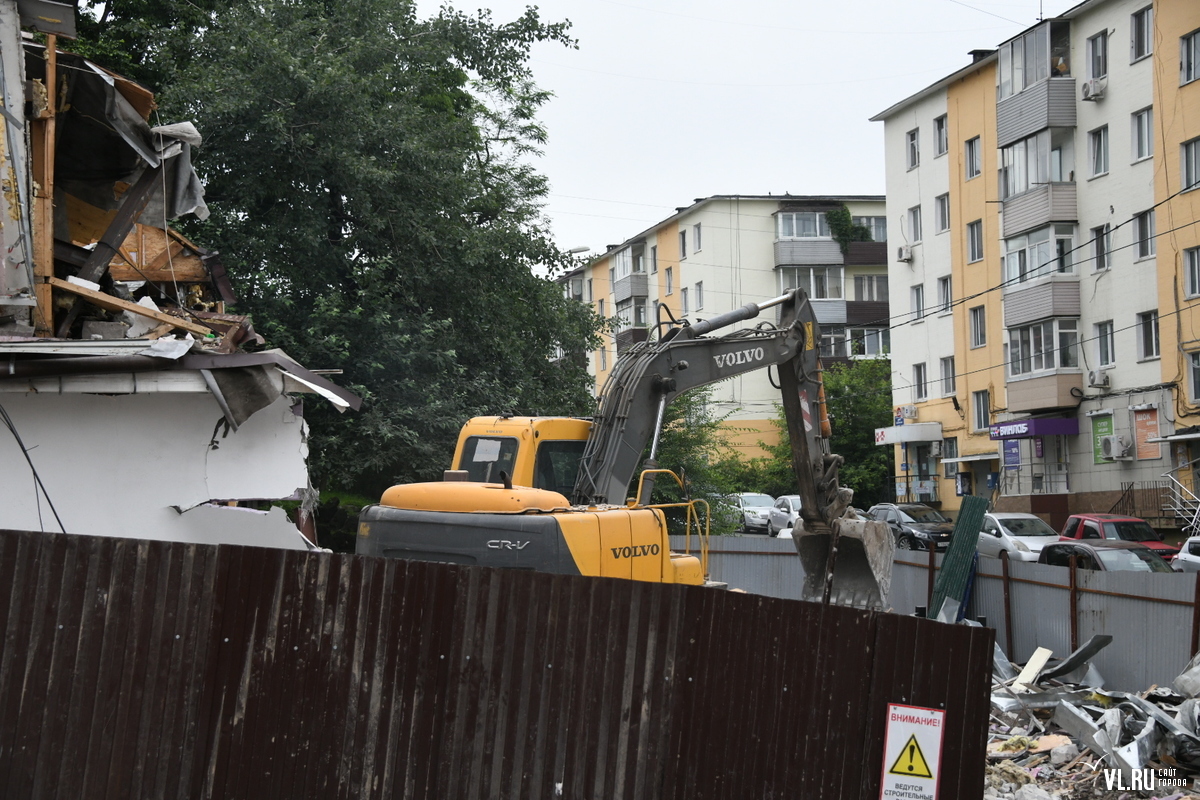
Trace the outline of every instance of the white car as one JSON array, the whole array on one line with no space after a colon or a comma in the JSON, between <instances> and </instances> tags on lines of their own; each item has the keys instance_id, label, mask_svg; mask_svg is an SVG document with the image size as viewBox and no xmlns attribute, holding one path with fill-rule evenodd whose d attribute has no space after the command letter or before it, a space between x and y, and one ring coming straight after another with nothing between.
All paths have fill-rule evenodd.
<instances>
[{"instance_id":1,"label":"white car","mask_svg":"<svg viewBox=\"0 0 1200 800\"><path fill-rule=\"evenodd\" d=\"M786 495L778 498L769 513L768 526L768 536L777 537L783 530L792 528L797 521L801 504L799 495Z\"/></svg>"},{"instance_id":2,"label":"white car","mask_svg":"<svg viewBox=\"0 0 1200 800\"><path fill-rule=\"evenodd\" d=\"M774 500L770 495L759 493L739 493L731 498L736 505L741 516L740 527L742 533L767 533L769 528L768 515Z\"/></svg>"},{"instance_id":3,"label":"white car","mask_svg":"<svg viewBox=\"0 0 1200 800\"><path fill-rule=\"evenodd\" d=\"M1178 572L1200 572L1200 537L1191 537L1184 542L1178 554L1173 557L1170 562L1172 568Z\"/></svg>"},{"instance_id":4,"label":"white car","mask_svg":"<svg viewBox=\"0 0 1200 800\"><path fill-rule=\"evenodd\" d=\"M1037 561L1043 546L1059 540L1059 533L1034 514L1013 512L992 512L985 515L977 546L979 554L998 558L1001 551L1007 551L1010 560Z\"/></svg>"}]
</instances>

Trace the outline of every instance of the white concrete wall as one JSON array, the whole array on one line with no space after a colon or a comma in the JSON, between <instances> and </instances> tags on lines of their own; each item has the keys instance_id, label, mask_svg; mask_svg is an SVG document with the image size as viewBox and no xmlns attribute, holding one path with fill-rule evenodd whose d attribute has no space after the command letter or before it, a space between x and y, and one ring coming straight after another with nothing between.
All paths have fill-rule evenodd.
<instances>
[{"instance_id":1,"label":"white concrete wall","mask_svg":"<svg viewBox=\"0 0 1200 800\"><path fill-rule=\"evenodd\" d=\"M0 403L7 410L68 533L101 535L216 544L224 543L304 549L304 539L280 510L260 514L249 510L196 506L210 500L283 498L307 486L306 423L291 411L292 400L282 397L223 438L219 434L213 449L213 429L223 413L208 393L156 393L110 396L87 394L0 394ZM36 486L29 465L9 431L0 426L0 529L59 531L54 515Z\"/></svg>"}]
</instances>

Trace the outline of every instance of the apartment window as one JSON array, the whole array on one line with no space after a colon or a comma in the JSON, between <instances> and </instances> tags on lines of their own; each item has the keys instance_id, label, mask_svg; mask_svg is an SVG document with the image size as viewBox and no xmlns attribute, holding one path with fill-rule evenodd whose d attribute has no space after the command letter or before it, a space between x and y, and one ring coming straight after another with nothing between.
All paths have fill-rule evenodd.
<instances>
[{"instance_id":1,"label":"apartment window","mask_svg":"<svg viewBox=\"0 0 1200 800\"><path fill-rule=\"evenodd\" d=\"M1098 366L1102 367L1111 365L1115 363L1115 353L1114 330L1112 321L1105 321L1095 325L1095 339L1097 344Z\"/></svg>"},{"instance_id":2,"label":"apartment window","mask_svg":"<svg viewBox=\"0 0 1200 800\"><path fill-rule=\"evenodd\" d=\"M1069 75L1068 65L1070 56L1069 23L1064 20L1047 22L1002 46L999 51L997 74L998 99L1007 98L1050 76L1062 76Z\"/></svg>"},{"instance_id":3,"label":"apartment window","mask_svg":"<svg viewBox=\"0 0 1200 800\"><path fill-rule=\"evenodd\" d=\"M1131 154L1134 162L1152 157L1153 153L1152 123L1153 113L1151 108L1147 108L1132 114L1131 119Z\"/></svg>"},{"instance_id":4,"label":"apartment window","mask_svg":"<svg viewBox=\"0 0 1200 800\"><path fill-rule=\"evenodd\" d=\"M860 225L868 229L871 233L872 241L879 242L885 242L887 238L886 216L854 216L851 221L856 225Z\"/></svg>"},{"instance_id":5,"label":"apartment window","mask_svg":"<svg viewBox=\"0 0 1200 800\"><path fill-rule=\"evenodd\" d=\"M1147 359L1158 358L1160 354L1159 327L1158 320L1159 316L1157 310L1137 314L1137 319L1139 338L1139 357L1143 360Z\"/></svg>"},{"instance_id":6,"label":"apartment window","mask_svg":"<svg viewBox=\"0 0 1200 800\"><path fill-rule=\"evenodd\" d=\"M608 367L607 366L607 351L602 348L599 352L600 371L606 371Z\"/></svg>"},{"instance_id":7,"label":"apartment window","mask_svg":"<svg viewBox=\"0 0 1200 800\"><path fill-rule=\"evenodd\" d=\"M1094 270L1099 271L1111 268L1111 234L1109 224L1091 229L1094 261Z\"/></svg>"},{"instance_id":8,"label":"apartment window","mask_svg":"<svg viewBox=\"0 0 1200 800\"><path fill-rule=\"evenodd\" d=\"M1200 29L1181 38L1181 85L1194 81L1200 77Z\"/></svg>"},{"instance_id":9,"label":"apartment window","mask_svg":"<svg viewBox=\"0 0 1200 800\"><path fill-rule=\"evenodd\" d=\"M785 267L780 270L782 285L780 290L785 291L796 288L802 288L812 299L843 299L843 267Z\"/></svg>"},{"instance_id":10,"label":"apartment window","mask_svg":"<svg viewBox=\"0 0 1200 800\"><path fill-rule=\"evenodd\" d=\"M1003 148L1000 155L999 186L1001 200L1023 193L1038 185L1048 183L1052 176L1052 132L1048 129Z\"/></svg>"},{"instance_id":11,"label":"apartment window","mask_svg":"<svg viewBox=\"0 0 1200 800\"><path fill-rule=\"evenodd\" d=\"M616 281L616 269L612 267L608 268L609 286L609 291L611 292Z\"/></svg>"},{"instance_id":12,"label":"apartment window","mask_svg":"<svg viewBox=\"0 0 1200 800\"><path fill-rule=\"evenodd\" d=\"M890 330L886 328L857 328L850 330L849 343L852 356L867 357L874 357L886 355L890 352Z\"/></svg>"},{"instance_id":13,"label":"apartment window","mask_svg":"<svg viewBox=\"0 0 1200 800\"><path fill-rule=\"evenodd\" d=\"M955 358L953 356L940 359L941 373L941 390L943 395L947 396L955 394L956 388L956 377Z\"/></svg>"},{"instance_id":14,"label":"apartment window","mask_svg":"<svg viewBox=\"0 0 1200 800\"><path fill-rule=\"evenodd\" d=\"M944 469L944 477L950 479L954 479L958 470L960 464L955 460L959 457L957 437L942 439L942 458Z\"/></svg>"},{"instance_id":15,"label":"apartment window","mask_svg":"<svg viewBox=\"0 0 1200 800\"><path fill-rule=\"evenodd\" d=\"M1184 263L1186 279L1186 290L1189 297L1200 296L1200 247L1188 249L1184 251Z\"/></svg>"},{"instance_id":16,"label":"apartment window","mask_svg":"<svg viewBox=\"0 0 1200 800\"><path fill-rule=\"evenodd\" d=\"M1055 319L1009 330L1009 355L1010 375L1017 376L1060 368L1075 368L1079 367L1078 350L1078 321L1074 319Z\"/></svg>"},{"instance_id":17,"label":"apartment window","mask_svg":"<svg viewBox=\"0 0 1200 800\"><path fill-rule=\"evenodd\" d=\"M1056 273L1074 273L1073 256L1074 226L1069 224L1056 224L1004 241L1003 275L1006 286L1041 278Z\"/></svg>"},{"instance_id":18,"label":"apartment window","mask_svg":"<svg viewBox=\"0 0 1200 800\"><path fill-rule=\"evenodd\" d=\"M982 220L978 220L967 224L968 262L976 262L982 260L984 255Z\"/></svg>"},{"instance_id":19,"label":"apartment window","mask_svg":"<svg viewBox=\"0 0 1200 800\"><path fill-rule=\"evenodd\" d=\"M1182 176L1182 188L1188 189L1200 186L1200 137L1186 142L1182 146L1181 158Z\"/></svg>"},{"instance_id":20,"label":"apartment window","mask_svg":"<svg viewBox=\"0 0 1200 800\"><path fill-rule=\"evenodd\" d=\"M921 232L921 209L919 205L908 209L908 215L909 235L913 243L919 243L922 237Z\"/></svg>"},{"instance_id":21,"label":"apartment window","mask_svg":"<svg viewBox=\"0 0 1200 800\"><path fill-rule=\"evenodd\" d=\"M665 269L665 295L671 295L674 289L673 274L673 268L669 267Z\"/></svg>"},{"instance_id":22,"label":"apartment window","mask_svg":"<svg viewBox=\"0 0 1200 800\"><path fill-rule=\"evenodd\" d=\"M681 313L686 316L690 312L689 301L689 289L683 286L680 290Z\"/></svg>"},{"instance_id":23,"label":"apartment window","mask_svg":"<svg viewBox=\"0 0 1200 800\"><path fill-rule=\"evenodd\" d=\"M1152 53L1152 6L1147 6L1131 15L1131 62L1139 60L1148 56Z\"/></svg>"},{"instance_id":24,"label":"apartment window","mask_svg":"<svg viewBox=\"0 0 1200 800\"><path fill-rule=\"evenodd\" d=\"M704 307L703 282L697 282L694 287L694 299L695 307L698 311Z\"/></svg>"},{"instance_id":25,"label":"apartment window","mask_svg":"<svg viewBox=\"0 0 1200 800\"><path fill-rule=\"evenodd\" d=\"M1089 73L1089 79L1101 79L1107 77L1107 30L1088 39L1087 44L1087 50Z\"/></svg>"},{"instance_id":26,"label":"apartment window","mask_svg":"<svg viewBox=\"0 0 1200 800\"><path fill-rule=\"evenodd\" d=\"M1134 220L1134 233L1136 244L1136 254L1138 259L1147 258L1155 255L1156 250L1155 227L1155 216L1153 208L1136 216Z\"/></svg>"},{"instance_id":27,"label":"apartment window","mask_svg":"<svg viewBox=\"0 0 1200 800\"><path fill-rule=\"evenodd\" d=\"M846 357L846 336L845 329L840 327L823 329L819 344L820 355L825 358Z\"/></svg>"},{"instance_id":28,"label":"apartment window","mask_svg":"<svg viewBox=\"0 0 1200 800\"><path fill-rule=\"evenodd\" d=\"M888 277L884 275L860 275L854 277L855 297L856 301L883 302L888 301Z\"/></svg>"},{"instance_id":29,"label":"apartment window","mask_svg":"<svg viewBox=\"0 0 1200 800\"><path fill-rule=\"evenodd\" d=\"M645 298L635 298L633 301L633 325L637 327L644 327L648 324L647 315L647 306Z\"/></svg>"},{"instance_id":30,"label":"apartment window","mask_svg":"<svg viewBox=\"0 0 1200 800\"><path fill-rule=\"evenodd\" d=\"M702 226L700 222L693 225L692 230L693 235L692 239L693 252L699 252L702 248Z\"/></svg>"},{"instance_id":31,"label":"apartment window","mask_svg":"<svg viewBox=\"0 0 1200 800\"><path fill-rule=\"evenodd\" d=\"M938 233L944 232L950 229L950 201L949 194L944 194L935 198L935 219Z\"/></svg>"},{"instance_id":32,"label":"apartment window","mask_svg":"<svg viewBox=\"0 0 1200 800\"><path fill-rule=\"evenodd\" d=\"M977 391L972 393L973 427L973 431L980 431L987 430L990 425L990 396L988 390Z\"/></svg>"},{"instance_id":33,"label":"apartment window","mask_svg":"<svg viewBox=\"0 0 1200 800\"><path fill-rule=\"evenodd\" d=\"M928 393L926 370L926 363L913 364L913 379L914 397L915 401L922 401L927 399Z\"/></svg>"},{"instance_id":34,"label":"apartment window","mask_svg":"<svg viewBox=\"0 0 1200 800\"><path fill-rule=\"evenodd\" d=\"M938 309L939 313L950 313L952 306L952 278L949 276L938 278Z\"/></svg>"},{"instance_id":35,"label":"apartment window","mask_svg":"<svg viewBox=\"0 0 1200 800\"><path fill-rule=\"evenodd\" d=\"M965 173L967 181L981 174L982 168L982 158L980 137L975 137L965 142Z\"/></svg>"},{"instance_id":36,"label":"apartment window","mask_svg":"<svg viewBox=\"0 0 1200 800\"><path fill-rule=\"evenodd\" d=\"M1189 353L1191 397L1193 403L1200 403L1200 353Z\"/></svg>"},{"instance_id":37,"label":"apartment window","mask_svg":"<svg viewBox=\"0 0 1200 800\"><path fill-rule=\"evenodd\" d=\"M984 306L978 306L970 309L969 313L971 344L971 348L975 348L985 346L987 341L986 328L986 311Z\"/></svg>"},{"instance_id":38,"label":"apartment window","mask_svg":"<svg viewBox=\"0 0 1200 800\"><path fill-rule=\"evenodd\" d=\"M915 129L906 133L906 142L907 164L908 169L912 169L918 166L919 162L919 130Z\"/></svg>"},{"instance_id":39,"label":"apartment window","mask_svg":"<svg viewBox=\"0 0 1200 800\"><path fill-rule=\"evenodd\" d=\"M1090 173L1093 177L1105 174L1109 171L1108 148L1108 127L1106 125L1089 132L1089 155Z\"/></svg>"},{"instance_id":40,"label":"apartment window","mask_svg":"<svg viewBox=\"0 0 1200 800\"><path fill-rule=\"evenodd\" d=\"M935 156L940 156L946 154L948 150L948 133L947 116L943 115L936 118L933 123L935 148Z\"/></svg>"},{"instance_id":41,"label":"apartment window","mask_svg":"<svg viewBox=\"0 0 1200 800\"><path fill-rule=\"evenodd\" d=\"M679 237L679 243L680 259L685 259L687 256L687 231L680 231L678 235Z\"/></svg>"},{"instance_id":42,"label":"apartment window","mask_svg":"<svg viewBox=\"0 0 1200 800\"><path fill-rule=\"evenodd\" d=\"M586 298L587 302L594 302L593 279L589 278L586 282Z\"/></svg>"},{"instance_id":43,"label":"apartment window","mask_svg":"<svg viewBox=\"0 0 1200 800\"><path fill-rule=\"evenodd\" d=\"M615 315L618 321L617 330L625 330L633 326L633 299L615 302Z\"/></svg>"},{"instance_id":44,"label":"apartment window","mask_svg":"<svg viewBox=\"0 0 1200 800\"><path fill-rule=\"evenodd\" d=\"M651 273L658 273L657 246L651 246L650 251L650 255Z\"/></svg>"},{"instance_id":45,"label":"apartment window","mask_svg":"<svg viewBox=\"0 0 1200 800\"><path fill-rule=\"evenodd\" d=\"M922 319L925 315L924 289L923 285L911 286L910 292L911 304L911 311L914 319Z\"/></svg>"},{"instance_id":46,"label":"apartment window","mask_svg":"<svg viewBox=\"0 0 1200 800\"><path fill-rule=\"evenodd\" d=\"M786 212L777 214L777 237L781 239L802 238L830 238L831 234L824 212Z\"/></svg>"},{"instance_id":47,"label":"apartment window","mask_svg":"<svg viewBox=\"0 0 1200 800\"><path fill-rule=\"evenodd\" d=\"M598 315L602 318L605 316L605 301L603 298L598 301L597 310Z\"/></svg>"}]
</instances>

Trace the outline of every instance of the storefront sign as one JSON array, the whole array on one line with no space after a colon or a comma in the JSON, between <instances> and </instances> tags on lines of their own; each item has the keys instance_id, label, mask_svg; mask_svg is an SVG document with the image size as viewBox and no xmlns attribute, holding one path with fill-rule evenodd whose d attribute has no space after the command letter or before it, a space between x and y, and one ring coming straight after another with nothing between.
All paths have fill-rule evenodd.
<instances>
[{"instance_id":1,"label":"storefront sign","mask_svg":"<svg viewBox=\"0 0 1200 800\"><path fill-rule=\"evenodd\" d=\"M1102 441L1103 437L1109 436L1113 434L1113 419L1111 415L1105 415L1092 417L1092 437L1094 464L1103 464L1112 463L1110 459L1103 458Z\"/></svg>"},{"instance_id":2,"label":"storefront sign","mask_svg":"<svg viewBox=\"0 0 1200 800\"><path fill-rule=\"evenodd\" d=\"M1138 460L1155 459L1160 459L1162 455L1161 444L1149 442L1146 440L1159 437L1158 409L1142 409L1134 412L1134 430L1136 443L1136 456Z\"/></svg>"},{"instance_id":3,"label":"storefront sign","mask_svg":"<svg viewBox=\"0 0 1200 800\"><path fill-rule=\"evenodd\" d=\"M1003 441L1003 459L1006 470L1017 470L1020 466L1020 442L1015 439Z\"/></svg>"},{"instance_id":4,"label":"storefront sign","mask_svg":"<svg viewBox=\"0 0 1200 800\"><path fill-rule=\"evenodd\" d=\"M1024 438L1030 438L1061 435L1077 435L1079 431L1078 420L1073 417L1068 418L1042 418L1005 422L991 425L989 429L989 435L992 440L1002 440Z\"/></svg>"}]
</instances>

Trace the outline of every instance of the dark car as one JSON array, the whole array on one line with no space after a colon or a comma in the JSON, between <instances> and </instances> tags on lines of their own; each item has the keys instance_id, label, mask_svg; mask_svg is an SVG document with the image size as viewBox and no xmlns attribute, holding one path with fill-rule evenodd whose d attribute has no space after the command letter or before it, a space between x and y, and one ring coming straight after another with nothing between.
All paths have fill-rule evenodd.
<instances>
[{"instance_id":1,"label":"dark car","mask_svg":"<svg viewBox=\"0 0 1200 800\"><path fill-rule=\"evenodd\" d=\"M1139 543L1126 541L1097 539L1070 543L1061 541L1044 546L1038 559L1039 563L1057 566L1069 566L1070 558L1074 555L1078 569L1108 571L1129 571L1173 573L1171 566L1151 549Z\"/></svg>"},{"instance_id":2,"label":"dark car","mask_svg":"<svg viewBox=\"0 0 1200 800\"><path fill-rule=\"evenodd\" d=\"M928 550L931 546L940 551L948 547L954 527L952 522L935 510L922 504L900 504L884 503L872 507L868 512L868 518L887 523L895 538L897 549L916 550Z\"/></svg>"},{"instance_id":3,"label":"dark car","mask_svg":"<svg viewBox=\"0 0 1200 800\"><path fill-rule=\"evenodd\" d=\"M1161 536L1144 520L1138 518L1111 514L1096 514L1088 513L1072 515L1065 524L1060 537L1060 541L1121 540L1139 543L1154 551L1162 558L1171 558L1179 552L1179 548L1163 542Z\"/></svg>"}]
</instances>

